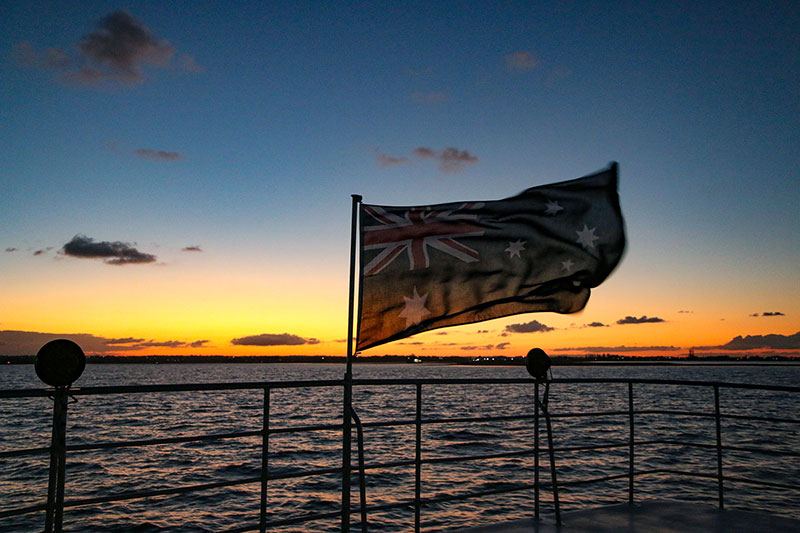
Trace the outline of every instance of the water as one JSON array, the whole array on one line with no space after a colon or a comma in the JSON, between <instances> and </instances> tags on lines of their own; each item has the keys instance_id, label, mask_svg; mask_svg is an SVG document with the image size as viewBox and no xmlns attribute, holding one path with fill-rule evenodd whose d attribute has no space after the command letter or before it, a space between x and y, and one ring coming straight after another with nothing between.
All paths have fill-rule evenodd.
<instances>
[{"instance_id":1,"label":"water","mask_svg":"<svg viewBox=\"0 0 800 533\"><path fill-rule=\"evenodd\" d=\"M262 425L262 390L84 396L69 406L67 442L71 444L256 430ZM67 458L66 500L101 496L123 491L157 489L259 476L261 461L260 436L208 442L73 452ZM66 508L65 531L217 531L258 522L260 484L254 483L188 494ZM76 386L341 379L342 365L89 365ZM655 378L791 385L800 384L800 366L586 366L555 368L555 378ZM531 448L534 436L531 420L494 423L453 423L423 425L423 458L495 453ZM423 418L528 414L534 405L531 385L423 386ZM528 456L423 466L423 498L494 489L533 481L533 458ZM532 491L425 506L422 510L422 530L435 531L528 517L533 513ZM340 467L341 432L332 430L301 434L277 434L270 437L270 472ZM341 421L341 387L274 390L271 394L271 427L335 423ZM271 481L269 487L270 519L339 509L340 476L334 475ZM0 400L0 450L49 446L52 402L45 398ZM0 465L0 511L43 502L46 495L48 456L3 459ZM553 384L549 403L553 415L627 409L627 385ZM527 377L524 368L399 365L355 365L355 378L494 378ZM627 440L628 416L606 417L553 418L556 447L574 447ZM363 422L415 419L415 387L356 387L353 403ZM636 441L663 440L715 444L715 419L636 415ZM792 452L800 451L800 432L797 426L723 419L723 444L747 447L765 447ZM679 477L663 473L636 478L636 500L663 499L716 504L716 480ZM636 448L636 469L671 469L716 475L716 450L654 444ZM556 468L561 482L628 473L627 446L608 450L559 453ZM800 481L800 465L797 459L729 451L724 460L725 475L795 485ZM638 384L635 388L636 408L687 410L714 413L713 389ZM760 509L800 519L800 493L731 482L726 484L726 508ZM798 418L800 395L722 389L721 412ZM364 429L366 464L414 459L414 426ZM414 466L368 470L367 495L370 506L410 499L414 496ZM561 491L562 511L627 501L627 478L598 484L565 486ZM405 508L370 514L371 529L378 531L407 531L414 528L414 509ZM0 389L40 388L32 366L8 366L0 370ZM0 520L1 531L42 531L42 512ZM338 518L276 529L280 531L339 531ZM552 495L542 491L542 513L552 513ZM542 482L549 481L549 470L542 468Z\"/></svg>"}]
</instances>

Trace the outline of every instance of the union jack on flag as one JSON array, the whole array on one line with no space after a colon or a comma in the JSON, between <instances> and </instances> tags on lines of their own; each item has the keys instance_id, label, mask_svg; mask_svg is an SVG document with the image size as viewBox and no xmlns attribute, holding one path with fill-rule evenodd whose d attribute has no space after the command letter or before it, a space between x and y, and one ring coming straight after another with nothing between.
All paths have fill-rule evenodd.
<instances>
[{"instance_id":1,"label":"union jack on flag","mask_svg":"<svg viewBox=\"0 0 800 533\"><path fill-rule=\"evenodd\" d=\"M378 274L404 252L408 254L409 270L415 270L430 267L429 246L467 263L478 261L480 255L478 251L459 242L458 237L472 237L484 235L485 229L476 224L477 216L473 214L466 214L464 210L480 207L481 203L466 203L454 210L426 209L413 206L400 215L378 206L364 205L363 210L380 224L363 227L363 237L362 246L364 250L381 250L364 268L363 274L367 276Z\"/></svg>"},{"instance_id":2,"label":"union jack on flag","mask_svg":"<svg viewBox=\"0 0 800 533\"><path fill-rule=\"evenodd\" d=\"M579 179L531 188L505 200L399 207L361 204L360 212L360 261L358 327L356 349L362 350L428 330L536 311L571 313L581 310L587 303L591 288L596 287L611 273L621 259L625 244L624 226L617 192L618 170L615 162L608 169Z\"/></svg>"}]
</instances>

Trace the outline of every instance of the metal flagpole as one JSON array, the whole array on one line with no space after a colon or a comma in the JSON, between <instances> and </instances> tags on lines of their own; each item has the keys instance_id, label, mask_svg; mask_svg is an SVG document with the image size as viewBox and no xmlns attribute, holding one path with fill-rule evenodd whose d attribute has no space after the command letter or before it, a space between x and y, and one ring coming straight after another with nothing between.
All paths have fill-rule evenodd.
<instances>
[{"instance_id":1,"label":"metal flagpole","mask_svg":"<svg viewBox=\"0 0 800 533\"><path fill-rule=\"evenodd\" d=\"M362 199L360 195L352 194L350 268L348 322L346 372L344 378L343 418L342 463L341 523L341 531L345 533L349 532L350 522L351 453L351 434L352 422L351 418L352 406L352 370L353 348L353 330L355 301L356 247L358 206Z\"/></svg>"}]
</instances>

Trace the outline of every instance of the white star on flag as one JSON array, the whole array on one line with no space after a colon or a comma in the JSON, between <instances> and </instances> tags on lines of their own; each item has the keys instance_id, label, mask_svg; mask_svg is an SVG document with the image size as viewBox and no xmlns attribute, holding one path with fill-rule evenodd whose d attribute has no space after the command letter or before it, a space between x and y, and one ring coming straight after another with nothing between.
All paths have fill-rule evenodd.
<instances>
[{"instance_id":1,"label":"white star on flag","mask_svg":"<svg viewBox=\"0 0 800 533\"><path fill-rule=\"evenodd\" d=\"M564 209L563 207L558 204L558 202L554 201L549 201L546 206L546 209L545 214L550 215L556 215L559 211Z\"/></svg>"},{"instance_id":2,"label":"white star on flag","mask_svg":"<svg viewBox=\"0 0 800 533\"><path fill-rule=\"evenodd\" d=\"M410 298L403 296L405 303L405 309L398 315L406 319L406 328L420 323L424 317L432 313L424 307L425 305L428 293L421 296L418 293L416 286L413 287L413 297Z\"/></svg>"},{"instance_id":3,"label":"white star on flag","mask_svg":"<svg viewBox=\"0 0 800 533\"><path fill-rule=\"evenodd\" d=\"M594 235L596 227L589 229L585 223L582 231L575 230L578 235L578 239L575 241L580 244L585 248L594 248L594 241L600 238Z\"/></svg>"},{"instance_id":4,"label":"white star on flag","mask_svg":"<svg viewBox=\"0 0 800 533\"><path fill-rule=\"evenodd\" d=\"M572 260L568 259L566 260L561 262L562 268L565 272L570 272L574 266L574 262Z\"/></svg>"},{"instance_id":5,"label":"white star on flag","mask_svg":"<svg viewBox=\"0 0 800 533\"><path fill-rule=\"evenodd\" d=\"M514 242L509 242L509 246L504 251L509 253L509 258L517 257L521 258L520 252L525 250L524 246L528 241L518 240Z\"/></svg>"}]
</instances>

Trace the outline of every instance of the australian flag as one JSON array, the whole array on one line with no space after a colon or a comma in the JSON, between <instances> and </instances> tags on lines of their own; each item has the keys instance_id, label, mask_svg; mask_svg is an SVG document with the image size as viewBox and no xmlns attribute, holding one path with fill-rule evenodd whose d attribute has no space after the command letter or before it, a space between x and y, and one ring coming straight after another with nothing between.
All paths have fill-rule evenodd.
<instances>
[{"instance_id":1,"label":"australian flag","mask_svg":"<svg viewBox=\"0 0 800 533\"><path fill-rule=\"evenodd\" d=\"M618 198L618 164L612 163L608 169L579 179L530 188L515 196L497 201L452 203L414 207L394 207L362 204L360 210L360 301L356 350L362 350L428 330L477 322L522 313L545 311L572 313L583 309L589 299L590 289L599 285L619 263L625 247L624 224Z\"/></svg>"}]
</instances>

